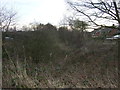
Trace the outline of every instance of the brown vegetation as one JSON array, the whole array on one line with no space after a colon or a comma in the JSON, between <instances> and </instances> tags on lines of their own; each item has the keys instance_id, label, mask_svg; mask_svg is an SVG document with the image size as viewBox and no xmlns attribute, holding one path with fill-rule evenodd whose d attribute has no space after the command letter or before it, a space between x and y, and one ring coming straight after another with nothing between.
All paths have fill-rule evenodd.
<instances>
[{"instance_id":1,"label":"brown vegetation","mask_svg":"<svg viewBox=\"0 0 120 90\"><path fill-rule=\"evenodd\" d=\"M10 42L11 44L12 45L11 41L9 42L8 41L4 42L5 44L4 49L6 53L6 58L3 58L3 88L99 88L97 87L106 88L117 88L118 86L118 63L117 58L118 60L117 49L118 49L116 41L110 41L100 40L88 39L81 48L73 48L64 44L65 43L58 43L58 49L63 51L61 52L56 52L58 51L55 52L60 54L59 55L55 54L56 55L53 59L52 54L54 57L54 53L49 53L50 58L48 62L44 62L34 63L32 57L27 57L26 55L25 48L21 48L23 52L22 55L17 53L19 52L14 48L18 48L17 47L13 47L12 49L14 54L11 57L10 48ZM24 56L24 58L20 58L20 56ZM9 43L9 44L7 47L7 43ZM43 58L39 58L40 60Z\"/></svg>"}]
</instances>

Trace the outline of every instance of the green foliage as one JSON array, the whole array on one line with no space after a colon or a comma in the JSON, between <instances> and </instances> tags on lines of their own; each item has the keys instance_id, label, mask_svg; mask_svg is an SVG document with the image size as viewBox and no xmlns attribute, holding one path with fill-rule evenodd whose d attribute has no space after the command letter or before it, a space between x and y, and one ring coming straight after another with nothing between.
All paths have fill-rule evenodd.
<instances>
[{"instance_id":1,"label":"green foliage","mask_svg":"<svg viewBox=\"0 0 120 90\"><path fill-rule=\"evenodd\" d=\"M75 19L73 25L75 29L79 30L83 30L82 31L86 29L88 25L86 22L78 20L77 18L76 21Z\"/></svg>"},{"instance_id":2,"label":"green foliage","mask_svg":"<svg viewBox=\"0 0 120 90\"><path fill-rule=\"evenodd\" d=\"M82 32L86 29L88 25L85 21L81 21L78 19L74 20L70 20L69 22L69 26L74 30L78 30Z\"/></svg>"},{"instance_id":3,"label":"green foliage","mask_svg":"<svg viewBox=\"0 0 120 90\"><path fill-rule=\"evenodd\" d=\"M45 25L40 23L40 24L36 26L36 28L38 31L43 30L47 30L45 31L50 30L57 30L56 27L49 23L48 23Z\"/></svg>"}]
</instances>

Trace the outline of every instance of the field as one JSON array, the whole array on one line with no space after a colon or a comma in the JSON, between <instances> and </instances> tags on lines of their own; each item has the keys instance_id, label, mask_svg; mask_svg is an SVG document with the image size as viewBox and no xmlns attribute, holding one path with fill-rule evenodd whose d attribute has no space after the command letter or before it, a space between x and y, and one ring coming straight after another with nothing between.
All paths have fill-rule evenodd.
<instances>
[{"instance_id":1,"label":"field","mask_svg":"<svg viewBox=\"0 0 120 90\"><path fill-rule=\"evenodd\" d=\"M80 33L76 31L63 31L47 30L46 31L42 31L14 32L3 32L3 40L2 45L3 49L2 53L3 57L3 88L117 88L118 86L118 46L117 41L111 41L103 39L92 39L91 34L86 32L86 38L83 40ZM12 37L14 39L5 39L6 36Z\"/></svg>"}]
</instances>

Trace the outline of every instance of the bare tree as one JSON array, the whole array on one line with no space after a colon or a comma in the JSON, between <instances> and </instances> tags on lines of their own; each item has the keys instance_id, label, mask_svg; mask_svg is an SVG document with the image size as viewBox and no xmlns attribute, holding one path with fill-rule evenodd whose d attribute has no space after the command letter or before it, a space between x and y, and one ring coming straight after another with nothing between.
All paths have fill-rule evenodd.
<instances>
[{"instance_id":1,"label":"bare tree","mask_svg":"<svg viewBox=\"0 0 120 90\"><path fill-rule=\"evenodd\" d=\"M15 11L6 9L5 6L1 6L0 9L0 28L4 31L8 31L10 26L11 26L15 25L16 15L17 13Z\"/></svg>"},{"instance_id":2,"label":"bare tree","mask_svg":"<svg viewBox=\"0 0 120 90\"><path fill-rule=\"evenodd\" d=\"M119 8L120 1L118 0L119 1L115 0L117 1L113 0L96 0L96 2L95 2L92 0L83 0L85 1L79 0L74 1L76 2L71 1L67 1L67 2L70 6L70 7L76 11L80 14L85 16L86 18L87 16L88 21L93 23L93 24L97 26L101 26L104 24L102 23L101 25L98 21L104 20L105 23L106 20L113 21L117 21L118 25L120 25L120 14L119 16L120 12L120 6Z\"/></svg>"},{"instance_id":3,"label":"bare tree","mask_svg":"<svg viewBox=\"0 0 120 90\"><path fill-rule=\"evenodd\" d=\"M75 15L71 16L63 16L65 17L61 20L59 24L61 25L59 26L70 27L70 29L74 30L75 29L74 24L76 23L74 23L78 18L77 19Z\"/></svg>"}]
</instances>

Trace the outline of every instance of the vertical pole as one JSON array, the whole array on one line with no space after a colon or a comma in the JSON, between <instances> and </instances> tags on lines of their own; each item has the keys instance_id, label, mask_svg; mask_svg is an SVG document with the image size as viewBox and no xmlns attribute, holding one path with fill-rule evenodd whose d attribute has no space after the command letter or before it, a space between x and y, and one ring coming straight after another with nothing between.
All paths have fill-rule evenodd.
<instances>
[{"instance_id":1,"label":"vertical pole","mask_svg":"<svg viewBox=\"0 0 120 90\"><path fill-rule=\"evenodd\" d=\"M0 90L2 87L2 29L0 25Z\"/></svg>"}]
</instances>

